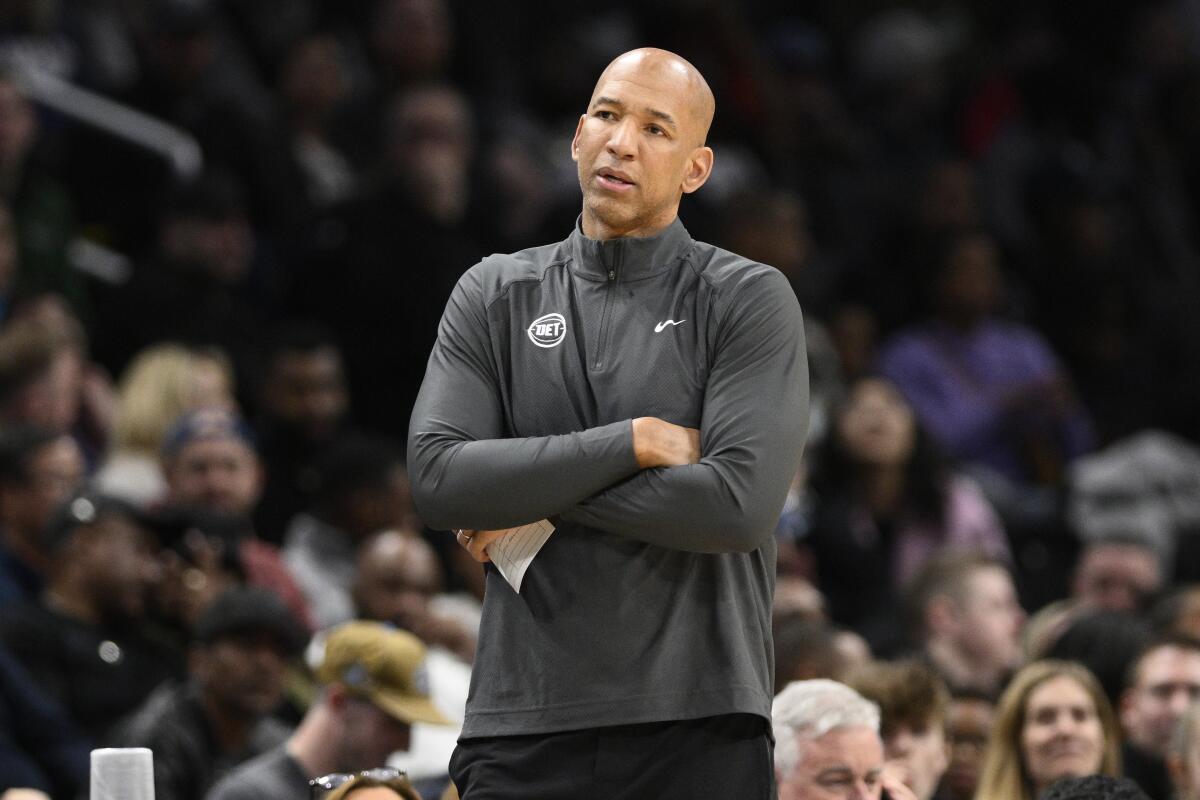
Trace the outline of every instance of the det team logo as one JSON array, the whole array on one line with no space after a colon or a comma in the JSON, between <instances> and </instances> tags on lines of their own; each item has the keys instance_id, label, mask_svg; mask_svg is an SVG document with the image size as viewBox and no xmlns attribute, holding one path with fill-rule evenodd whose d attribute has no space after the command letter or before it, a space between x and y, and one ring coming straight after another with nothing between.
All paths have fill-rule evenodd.
<instances>
[{"instance_id":1,"label":"det team logo","mask_svg":"<svg viewBox=\"0 0 1200 800\"><path fill-rule=\"evenodd\" d=\"M566 332L565 318L560 313L551 313L538 318L527 328L527 334L532 342L539 347L550 348L557 346L564 339Z\"/></svg>"}]
</instances>

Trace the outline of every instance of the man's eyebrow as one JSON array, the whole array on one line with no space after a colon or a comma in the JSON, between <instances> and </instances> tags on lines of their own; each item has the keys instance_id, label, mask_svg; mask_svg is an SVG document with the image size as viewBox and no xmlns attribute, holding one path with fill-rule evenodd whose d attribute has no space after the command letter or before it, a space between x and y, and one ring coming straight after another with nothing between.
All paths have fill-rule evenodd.
<instances>
[{"instance_id":1,"label":"man's eyebrow","mask_svg":"<svg viewBox=\"0 0 1200 800\"><path fill-rule=\"evenodd\" d=\"M837 777L853 777L853 770L846 766L834 766L823 770L817 775L817 780L826 780Z\"/></svg>"},{"instance_id":2,"label":"man's eyebrow","mask_svg":"<svg viewBox=\"0 0 1200 800\"><path fill-rule=\"evenodd\" d=\"M624 109L625 105L623 101L606 96L597 96L592 103L593 108L603 105L611 106L620 109ZM651 108L646 111L652 116L663 121L673 128L677 128L678 124L673 116L666 112Z\"/></svg>"}]
</instances>

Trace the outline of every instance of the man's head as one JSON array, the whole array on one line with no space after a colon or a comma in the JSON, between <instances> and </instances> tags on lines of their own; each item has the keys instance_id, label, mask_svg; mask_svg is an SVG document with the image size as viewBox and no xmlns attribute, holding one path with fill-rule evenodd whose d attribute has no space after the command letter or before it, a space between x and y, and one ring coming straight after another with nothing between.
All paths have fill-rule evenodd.
<instances>
[{"instance_id":1,"label":"man's head","mask_svg":"<svg viewBox=\"0 0 1200 800\"><path fill-rule=\"evenodd\" d=\"M847 683L865 698L879 705L881 716L881 731L886 759L894 765L905 784L913 790L919 800L931 799L948 764L948 756L944 729L948 693L941 679L929 668L916 661L894 663L874 662L855 672Z\"/></svg>"},{"instance_id":2,"label":"man's head","mask_svg":"<svg viewBox=\"0 0 1200 800\"><path fill-rule=\"evenodd\" d=\"M317 326L296 324L277 331L269 347L264 361L261 407L272 423L280 424L310 443L323 442L336 432L347 410L349 399L341 352L331 334Z\"/></svg>"},{"instance_id":3,"label":"man's head","mask_svg":"<svg viewBox=\"0 0 1200 800\"><path fill-rule=\"evenodd\" d=\"M1083 604L1108 611L1139 612L1145 600L1161 590L1164 581L1158 553L1150 543L1142 539L1131 538L1110 538L1085 543L1077 561L1072 583L1072 596Z\"/></svg>"},{"instance_id":4,"label":"man's head","mask_svg":"<svg viewBox=\"0 0 1200 800\"><path fill-rule=\"evenodd\" d=\"M301 627L282 599L272 591L258 587L239 587L227 590L202 611L193 628L193 644L189 657L189 667L192 678L210 707L235 719L252 720L271 712L282 700L287 660L301 651L306 638Z\"/></svg>"},{"instance_id":5,"label":"man's head","mask_svg":"<svg viewBox=\"0 0 1200 800\"><path fill-rule=\"evenodd\" d=\"M439 562L431 547L417 535L391 530L372 536L359 549L355 586L353 592L360 616L390 623L415 632L428 615L430 598L440 588L441 576Z\"/></svg>"},{"instance_id":6,"label":"man's head","mask_svg":"<svg viewBox=\"0 0 1200 800\"><path fill-rule=\"evenodd\" d=\"M425 662L426 649L415 636L380 623L355 621L345 624L328 633L315 677L325 689L324 702L340 721L340 736L337 746L336 771L356 771L383 764L391 753L408 749L412 723L449 724L449 720L432 704Z\"/></svg>"},{"instance_id":7,"label":"man's head","mask_svg":"<svg viewBox=\"0 0 1200 800\"><path fill-rule=\"evenodd\" d=\"M11 545L23 551L41 552L42 536L53 514L63 501L80 487L85 473L84 458L78 445L71 436L42 428L22 426L5 430L0 436L0 527Z\"/></svg>"},{"instance_id":8,"label":"man's head","mask_svg":"<svg viewBox=\"0 0 1200 800\"><path fill-rule=\"evenodd\" d=\"M981 692L960 691L951 697L947 710L945 729L949 756L949 764L943 780L941 789L947 800L969 800L974 797L977 789L989 735L995 720L996 705L992 697Z\"/></svg>"},{"instance_id":9,"label":"man's head","mask_svg":"<svg viewBox=\"0 0 1200 800\"><path fill-rule=\"evenodd\" d=\"M55 512L46 532L46 547L52 563L48 586L58 596L68 598L71 607L76 610L89 622L135 620L144 616L150 598L161 578L160 545L156 535L145 516L131 505L111 496L85 491L70 498Z\"/></svg>"},{"instance_id":10,"label":"man's head","mask_svg":"<svg viewBox=\"0 0 1200 800\"><path fill-rule=\"evenodd\" d=\"M410 202L430 217L445 224L455 224L461 220L470 199L470 169L475 150L473 115L467 99L460 91L448 85L430 84L404 90L390 103L386 119L387 164L392 175L400 181Z\"/></svg>"},{"instance_id":11,"label":"man's head","mask_svg":"<svg viewBox=\"0 0 1200 800\"><path fill-rule=\"evenodd\" d=\"M971 667L984 680L994 680L1017 666L1021 658L1020 633L1026 616L1019 604L1011 576L1003 564L984 555L967 553L948 553L931 560L921 569L909 588L908 603L916 634L930 652L943 651L959 663Z\"/></svg>"},{"instance_id":12,"label":"man's head","mask_svg":"<svg viewBox=\"0 0 1200 800\"><path fill-rule=\"evenodd\" d=\"M598 80L584 115L580 117L571 147L583 195L583 232L591 238L604 239L626 236L650 236L674 221L682 194L696 191L707 181L713 166L713 152L705 144L715 109L714 97L702 75L689 62L670 52L644 47L623 54L610 63Z\"/></svg>"},{"instance_id":13,"label":"man's head","mask_svg":"<svg viewBox=\"0 0 1200 800\"><path fill-rule=\"evenodd\" d=\"M775 765L780 800L820 800L824 798L880 798L880 778L884 763L883 745L879 737L879 708L845 685L824 679L793 682L775 697L772 709L772 724L776 740Z\"/></svg>"},{"instance_id":14,"label":"man's head","mask_svg":"<svg viewBox=\"0 0 1200 800\"><path fill-rule=\"evenodd\" d=\"M249 276L254 254L255 240L237 179L229 173L213 172L202 176L177 190L166 207L159 236L161 253L166 262L182 272L204 278L211 284L233 286L242 284Z\"/></svg>"},{"instance_id":15,"label":"man's head","mask_svg":"<svg viewBox=\"0 0 1200 800\"><path fill-rule=\"evenodd\" d=\"M72 317L64 315L62 319L52 321L29 317L13 321L0 335L0 423L36 425L67 433L78 422L84 370L84 355L86 340L81 325Z\"/></svg>"},{"instance_id":16,"label":"man's head","mask_svg":"<svg viewBox=\"0 0 1200 800\"><path fill-rule=\"evenodd\" d=\"M342 530L352 541L360 542L370 535L386 529L410 527L415 520L409 483L400 450L376 437L342 436L318 460L315 466L316 477L315 512L319 517Z\"/></svg>"},{"instance_id":17,"label":"man's head","mask_svg":"<svg viewBox=\"0 0 1200 800\"><path fill-rule=\"evenodd\" d=\"M1173 729L1189 707L1200 700L1200 641L1177 636L1159 640L1148 646L1131 664L1126 688L1119 703L1120 722L1127 740L1139 748L1158 757L1166 757Z\"/></svg>"},{"instance_id":18,"label":"man's head","mask_svg":"<svg viewBox=\"0 0 1200 800\"><path fill-rule=\"evenodd\" d=\"M169 501L173 504L232 515L247 515L251 513L261 494L263 475L251 432L243 420L235 413L223 408L205 408L185 414L169 431L163 444L162 461L168 487Z\"/></svg>"}]
</instances>

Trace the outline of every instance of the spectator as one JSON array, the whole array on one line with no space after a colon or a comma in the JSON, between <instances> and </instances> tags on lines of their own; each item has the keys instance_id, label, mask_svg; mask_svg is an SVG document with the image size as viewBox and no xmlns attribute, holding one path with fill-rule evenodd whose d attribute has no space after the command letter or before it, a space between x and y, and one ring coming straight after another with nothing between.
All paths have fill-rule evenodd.
<instances>
[{"instance_id":1,"label":"spectator","mask_svg":"<svg viewBox=\"0 0 1200 800\"><path fill-rule=\"evenodd\" d=\"M1039 796L1038 800L1151 800L1136 782L1124 778L1115 778L1103 775L1092 775L1075 778L1067 778L1057 782Z\"/></svg>"},{"instance_id":2,"label":"spectator","mask_svg":"<svg viewBox=\"0 0 1200 800\"><path fill-rule=\"evenodd\" d=\"M1068 379L1048 346L1032 328L1002 320L996 315L1003 287L997 248L988 235L970 231L950 235L933 266L930 287L934 315L920 325L900 332L886 344L878 359L881 372L898 386L936 440L953 458L982 466L987 472L1016 486L1057 484L1062 478L1064 466L1093 447L1092 436L1086 414L1072 394Z\"/></svg>"},{"instance_id":3,"label":"spectator","mask_svg":"<svg viewBox=\"0 0 1200 800\"><path fill-rule=\"evenodd\" d=\"M1034 800L1053 783L1063 778L1101 774L1116 778L1120 770L1119 733L1112 710L1098 682L1084 667L1068 662L1045 660L1026 665L1012 680L999 701L996 723L990 739L976 800Z\"/></svg>"},{"instance_id":4,"label":"spectator","mask_svg":"<svg viewBox=\"0 0 1200 800\"><path fill-rule=\"evenodd\" d=\"M1173 732L1167 759L1167 764L1177 800L1197 800L1200 796L1200 703L1193 703L1189 709L1177 723Z\"/></svg>"},{"instance_id":5,"label":"spectator","mask_svg":"<svg viewBox=\"0 0 1200 800\"><path fill-rule=\"evenodd\" d=\"M46 692L57 700L92 739L98 741L117 720L141 703L161 682L182 672L179 656L153 639L147 628L148 601L159 579L157 539L139 512L115 498L87 493L73 496L58 510L47 532L47 547L51 558L45 591L38 603L4 607L0 616L0 637L33 678Z\"/></svg>"},{"instance_id":6,"label":"spectator","mask_svg":"<svg viewBox=\"0 0 1200 800\"><path fill-rule=\"evenodd\" d=\"M1148 601L1156 597L1165 584L1159 553L1151 543L1140 537L1106 537L1085 542L1077 560L1072 582L1072 596L1084 607L1111 611L1136 613L1144 610Z\"/></svg>"},{"instance_id":7,"label":"spectator","mask_svg":"<svg viewBox=\"0 0 1200 800\"><path fill-rule=\"evenodd\" d=\"M237 414L227 409L207 408L189 413L176 422L167 435L162 452L163 467L168 487L167 502L190 510L222 515L241 527L243 534L235 544L239 562L248 582L271 589L285 599L301 621L311 629L311 620L307 602L285 565L279 549L255 536L250 526L251 515L261 493L262 471L251 430Z\"/></svg>"},{"instance_id":8,"label":"spectator","mask_svg":"<svg viewBox=\"0 0 1200 800\"><path fill-rule=\"evenodd\" d=\"M922 565L939 549L979 550L1002 560L1008 557L1007 539L994 513L975 483L950 472L917 422L910 406L888 381L870 378L853 383L843 406L835 413L833 428L813 480L820 503L808 541L815 558L819 587L829 600L832 618L864 633L875 650L895 648L896 614L896 596Z\"/></svg>"},{"instance_id":9,"label":"spectator","mask_svg":"<svg viewBox=\"0 0 1200 800\"><path fill-rule=\"evenodd\" d=\"M843 642L843 636L856 634L842 630L822 619L814 619L795 612L774 615L773 638L775 653L775 684L777 693L793 681L823 678L841 681L870 661L870 653L863 642L865 653L855 654Z\"/></svg>"},{"instance_id":10,"label":"spectator","mask_svg":"<svg viewBox=\"0 0 1200 800\"><path fill-rule=\"evenodd\" d=\"M45 540L45 531L54 513L67 498L81 486L84 476L83 456L77 444L70 436L46 429L23 426L0 430L0 604L13 606L36 600L41 594L52 561Z\"/></svg>"},{"instance_id":11,"label":"spectator","mask_svg":"<svg viewBox=\"0 0 1200 800\"><path fill-rule=\"evenodd\" d=\"M69 318L60 325L44 325L35 319L15 320L0 333L0 424L33 424L63 433L74 433L81 417L85 362L83 333L77 322Z\"/></svg>"},{"instance_id":12,"label":"spectator","mask_svg":"<svg viewBox=\"0 0 1200 800\"><path fill-rule=\"evenodd\" d=\"M352 795L358 800L412 800L421 800L421 795L417 793L406 777L401 773L389 778L372 777L373 773L387 774L388 770L375 770L356 776L344 776L350 779L325 796L325 800L342 800ZM321 786L329 785L333 781L324 781L317 784ZM338 779L345 777L339 774Z\"/></svg>"},{"instance_id":13,"label":"spectator","mask_svg":"<svg viewBox=\"0 0 1200 800\"><path fill-rule=\"evenodd\" d=\"M1191 584L1178 587L1153 607L1152 617L1156 631L1162 634L1179 634L1195 639L1200 639L1200 585Z\"/></svg>"},{"instance_id":14,"label":"spectator","mask_svg":"<svg viewBox=\"0 0 1200 800\"><path fill-rule=\"evenodd\" d=\"M109 739L110 746L151 748L154 753L155 800L202 800L209 788L236 765L280 745L289 735L285 726L268 716L282 701L287 660L301 651L307 636L281 599L267 590L255 588L232 589L218 597L200 616L193 632L187 682L170 682L157 688L131 716L119 724Z\"/></svg>"},{"instance_id":15,"label":"spectator","mask_svg":"<svg viewBox=\"0 0 1200 800\"><path fill-rule=\"evenodd\" d=\"M5 647L0 644L0 792L15 787L30 787L50 793L57 797L79 797L88 781L90 743L82 736L61 706L49 698Z\"/></svg>"},{"instance_id":16,"label":"spectator","mask_svg":"<svg viewBox=\"0 0 1200 800\"><path fill-rule=\"evenodd\" d=\"M1004 564L982 555L948 553L935 558L925 565L907 589L907 601L912 629L922 655L954 690L969 688L996 696L1021 659L1020 636L1025 616L1018 602L1012 580Z\"/></svg>"},{"instance_id":17,"label":"spectator","mask_svg":"<svg viewBox=\"0 0 1200 800\"><path fill-rule=\"evenodd\" d=\"M911 792L899 781L884 774L883 746L879 738L879 712L877 706L843 685L827 679L793 682L775 697L772 709L772 725L776 744L774 759L780 800L812 800L833 795L879 800L881 791L885 786L892 798L912 798Z\"/></svg>"},{"instance_id":18,"label":"spectator","mask_svg":"<svg viewBox=\"0 0 1200 800\"><path fill-rule=\"evenodd\" d=\"M1041 657L1076 662L1084 666L1096 677L1113 707L1117 708L1128 681L1133 662L1150 642L1151 633L1144 620L1132 614L1102 611L1084 612L1070 620L1063 631L1045 650Z\"/></svg>"},{"instance_id":19,"label":"spectator","mask_svg":"<svg viewBox=\"0 0 1200 800\"><path fill-rule=\"evenodd\" d=\"M1189 707L1200 700L1200 642L1182 637L1155 639L1130 665L1128 682L1119 705L1119 718L1125 738L1122 753L1126 776L1135 780L1155 800L1170 800L1171 788L1166 762L1173 732Z\"/></svg>"},{"instance_id":20,"label":"spectator","mask_svg":"<svg viewBox=\"0 0 1200 800\"><path fill-rule=\"evenodd\" d=\"M848 684L868 700L879 705L881 731L886 761L892 773L901 779L919 800L931 800L948 765L948 750L945 735L945 720L949 698L945 685L931 669L916 661L891 663L875 662L862 667L851 675Z\"/></svg>"},{"instance_id":21,"label":"spectator","mask_svg":"<svg viewBox=\"0 0 1200 800\"><path fill-rule=\"evenodd\" d=\"M34 107L21 91L13 75L3 71L0 75L0 199L11 212L17 246L15 296L28 297L45 292L58 293L68 298L78 313L85 312L86 295L80 274L72 269L66 253L76 231L75 205L71 196L38 161L36 150L39 142L39 124Z\"/></svg>"},{"instance_id":22,"label":"spectator","mask_svg":"<svg viewBox=\"0 0 1200 800\"><path fill-rule=\"evenodd\" d=\"M110 450L93 479L97 488L145 507L160 503L165 499L167 488L160 461L163 442L172 425L186 412L205 407L233 409L235 405L232 365L222 352L214 349L194 349L170 343L151 346L139 353L126 369L119 382L116 415Z\"/></svg>"},{"instance_id":23,"label":"spectator","mask_svg":"<svg viewBox=\"0 0 1200 800\"><path fill-rule=\"evenodd\" d=\"M331 334L315 324L296 323L281 327L269 341L260 373L258 435L259 448L266 472L266 481L256 513L256 527L265 540L281 543L290 519L305 509L317 484L316 463L345 429L349 400L342 355Z\"/></svg>"},{"instance_id":24,"label":"spectator","mask_svg":"<svg viewBox=\"0 0 1200 800\"><path fill-rule=\"evenodd\" d=\"M354 608L351 592L355 577L357 548L369 535L391 528L410 529L415 520L407 478L400 453L388 443L360 436L342 438L325 454L316 469L317 484L312 512L298 515L289 527L283 552L287 565L303 590L319 626L328 627L353 619Z\"/></svg>"},{"instance_id":25,"label":"spectator","mask_svg":"<svg viewBox=\"0 0 1200 800\"><path fill-rule=\"evenodd\" d=\"M949 755L949 763L936 796L940 800L970 800L975 796L990 732L994 724L996 708L993 698L980 692L963 690L951 695L946 716L946 739Z\"/></svg>"},{"instance_id":26,"label":"spectator","mask_svg":"<svg viewBox=\"0 0 1200 800\"><path fill-rule=\"evenodd\" d=\"M426 690L424 669L425 649L414 636L376 623L352 622L337 628L327 635L315 674L322 687L320 696L306 714L299 727L283 745L245 763L221 780L207 795L208 800L294 800L308 795L310 780L333 773L354 772L383 764L391 753L408 749L412 723L446 724L447 720L432 704Z\"/></svg>"}]
</instances>

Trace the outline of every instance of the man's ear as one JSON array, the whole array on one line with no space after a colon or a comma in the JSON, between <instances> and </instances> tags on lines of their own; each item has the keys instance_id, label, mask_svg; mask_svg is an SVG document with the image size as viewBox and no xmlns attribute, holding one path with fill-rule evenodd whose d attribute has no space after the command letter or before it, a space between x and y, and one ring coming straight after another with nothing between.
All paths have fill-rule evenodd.
<instances>
[{"instance_id":1,"label":"man's ear","mask_svg":"<svg viewBox=\"0 0 1200 800\"><path fill-rule=\"evenodd\" d=\"M578 161L579 153L578 143L582 130L587 118L586 114L580 116L578 121L576 130L571 142L571 156L573 161Z\"/></svg>"},{"instance_id":2,"label":"man's ear","mask_svg":"<svg viewBox=\"0 0 1200 800\"><path fill-rule=\"evenodd\" d=\"M688 194L695 192L706 182L712 171L715 157L712 149L706 146L702 146L695 149L690 156L681 186L683 193Z\"/></svg>"}]
</instances>

